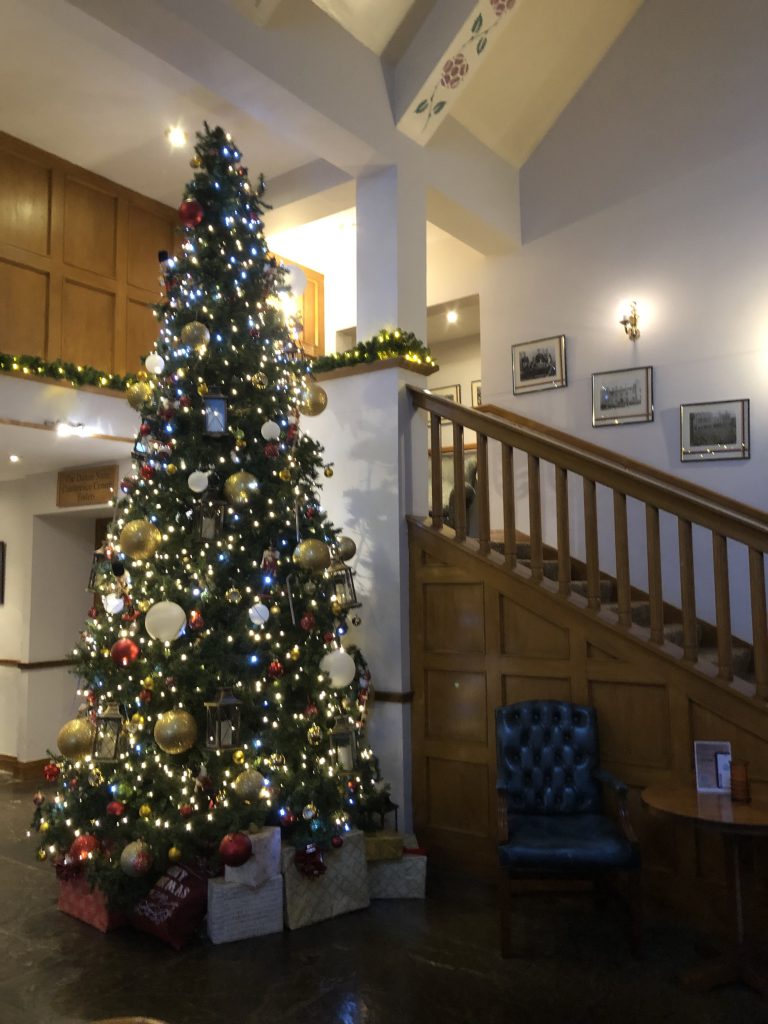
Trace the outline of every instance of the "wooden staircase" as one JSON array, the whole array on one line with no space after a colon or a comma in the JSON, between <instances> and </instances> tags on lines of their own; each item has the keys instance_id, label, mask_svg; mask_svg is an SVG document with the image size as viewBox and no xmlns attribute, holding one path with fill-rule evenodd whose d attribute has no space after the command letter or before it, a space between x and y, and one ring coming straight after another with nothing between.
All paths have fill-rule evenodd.
<instances>
[{"instance_id":1,"label":"wooden staircase","mask_svg":"<svg viewBox=\"0 0 768 1024\"><path fill-rule=\"evenodd\" d=\"M453 527L445 525L442 509L448 505L440 459L431 459L432 513L425 518L409 517L413 784L415 829L436 863L489 876L495 869L494 789L495 785L494 708L502 704L538 697L589 703L598 709L603 763L628 783L649 891L716 924L725 898L725 865L718 838L648 816L638 796L646 785L692 779L694 740L729 740L735 755L749 760L754 795L768 797L768 633L764 560L768 547L768 523L763 513L501 410L470 410L418 389L409 389L413 405L430 413L430 448L452 464L452 490L464 494L465 430L475 434L477 526L469 537L467 510L460 501L453 510ZM448 436L452 442L447 453L439 446Z\"/></svg>"}]
</instances>

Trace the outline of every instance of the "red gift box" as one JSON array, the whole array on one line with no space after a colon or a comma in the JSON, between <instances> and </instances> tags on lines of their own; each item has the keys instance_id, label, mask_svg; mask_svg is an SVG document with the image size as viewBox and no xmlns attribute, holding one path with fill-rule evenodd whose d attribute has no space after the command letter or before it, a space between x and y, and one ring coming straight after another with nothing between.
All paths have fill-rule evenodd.
<instances>
[{"instance_id":1,"label":"red gift box","mask_svg":"<svg viewBox=\"0 0 768 1024\"><path fill-rule=\"evenodd\" d=\"M98 888L93 888L84 876L59 881L58 909L88 924L102 932L107 932L126 924L126 915L108 909L106 898Z\"/></svg>"}]
</instances>

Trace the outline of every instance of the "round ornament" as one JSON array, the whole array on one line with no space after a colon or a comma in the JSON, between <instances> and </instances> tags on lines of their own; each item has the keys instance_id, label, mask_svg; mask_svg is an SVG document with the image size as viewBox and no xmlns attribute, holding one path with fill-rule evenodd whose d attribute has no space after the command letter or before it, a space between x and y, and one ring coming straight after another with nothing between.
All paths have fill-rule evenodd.
<instances>
[{"instance_id":1,"label":"round ornament","mask_svg":"<svg viewBox=\"0 0 768 1024\"><path fill-rule=\"evenodd\" d=\"M194 609L189 613L188 624L192 630L197 631L203 628L205 624L203 616L200 610Z\"/></svg>"},{"instance_id":2,"label":"round ornament","mask_svg":"<svg viewBox=\"0 0 768 1024\"><path fill-rule=\"evenodd\" d=\"M327 544L315 538L310 538L300 542L294 550L292 558L295 564L310 572L321 573L330 565L331 559L330 551Z\"/></svg>"},{"instance_id":3,"label":"round ornament","mask_svg":"<svg viewBox=\"0 0 768 1024\"><path fill-rule=\"evenodd\" d=\"M232 787L237 795L242 799L248 802L255 802L259 797L264 784L264 777L255 769L249 769L245 770L237 776L232 784Z\"/></svg>"},{"instance_id":4,"label":"round ornament","mask_svg":"<svg viewBox=\"0 0 768 1024\"><path fill-rule=\"evenodd\" d=\"M151 464L147 463L143 463L140 469L140 474L141 478L147 481L151 480L155 474L155 469Z\"/></svg>"},{"instance_id":5,"label":"round ornament","mask_svg":"<svg viewBox=\"0 0 768 1024\"><path fill-rule=\"evenodd\" d=\"M356 554L356 544L351 538L342 535L337 538L336 543L336 548L338 556L342 561L348 561Z\"/></svg>"},{"instance_id":6,"label":"round ornament","mask_svg":"<svg viewBox=\"0 0 768 1024\"><path fill-rule=\"evenodd\" d=\"M126 668L135 661L140 652L138 645L128 637L122 637L112 645L110 652L113 662L120 667Z\"/></svg>"},{"instance_id":7,"label":"round ornament","mask_svg":"<svg viewBox=\"0 0 768 1024\"><path fill-rule=\"evenodd\" d=\"M190 489L195 493L202 493L208 488L209 482L209 473L197 470L191 473L187 479L187 483Z\"/></svg>"},{"instance_id":8,"label":"round ornament","mask_svg":"<svg viewBox=\"0 0 768 1024\"><path fill-rule=\"evenodd\" d=\"M178 209L179 217L183 225L190 228L199 225L203 219L204 215L204 210L199 201L192 197L188 197L183 200Z\"/></svg>"},{"instance_id":9,"label":"round ornament","mask_svg":"<svg viewBox=\"0 0 768 1024\"><path fill-rule=\"evenodd\" d=\"M145 360L145 367L148 372L156 376L162 373L165 367L165 361L158 353L154 352L148 355Z\"/></svg>"},{"instance_id":10,"label":"round ornament","mask_svg":"<svg viewBox=\"0 0 768 1024\"><path fill-rule=\"evenodd\" d=\"M227 866L236 867L243 865L252 856L252 848L250 838L241 831L224 835L219 845L219 854L223 863Z\"/></svg>"},{"instance_id":11,"label":"round ornament","mask_svg":"<svg viewBox=\"0 0 768 1024\"><path fill-rule=\"evenodd\" d=\"M186 614L183 608L175 602L167 601L161 601L152 605L145 615L144 624L146 631L151 637L165 642L169 642L177 638L186 623Z\"/></svg>"},{"instance_id":12,"label":"round ornament","mask_svg":"<svg viewBox=\"0 0 768 1024\"><path fill-rule=\"evenodd\" d=\"M253 382L258 389L263 390L268 386L269 380L266 374L260 371L253 376Z\"/></svg>"},{"instance_id":13,"label":"round ornament","mask_svg":"<svg viewBox=\"0 0 768 1024\"><path fill-rule=\"evenodd\" d=\"M224 484L224 494L231 503L236 506L243 506L247 504L257 487L257 483L256 479L252 474L245 471L240 471L233 474L227 478Z\"/></svg>"},{"instance_id":14,"label":"round ornament","mask_svg":"<svg viewBox=\"0 0 768 1024\"><path fill-rule=\"evenodd\" d=\"M192 816L194 809L192 805L188 804L182 804L179 808L179 812L182 817L186 819Z\"/></svg>"},{"instance_id":15,"label":"round ornament","mask_svg":"<svg viewBox=\"0 0 768 1024\"><path fill-rule=\"evenodd\" d=\"M279 443L271 442L264 445L264 453L266 457L273 460L279 457L280 451Z\"/></svg>"},{"instance_id":16,"label":"round ornament","mask_svg":"<svg viewBox=\"0 0 768 1024\"><path fill-rule=\"evenodd\" d=\"M246 757L245 753L242 749L238 749L233 752L232 758L233 762L237 765L242 765L245 763Z\"/></svg>"},{"instance_id":17,"label":"round ornament","mask_svg":"<svg viewBox=\"0 0 768 1024\"><path fill-rule=\"evenodd\" d=\"M130 406L137 411L150 402L153 394L153 386L147 381L138 380L127 387L126 392L126 398Z\"/></svg>"},{"instance_id":18,"label":"round ornament","mask_svg":"<svg viewBox=\"0 0 768 1024\"><path fill-rule=\"evenodd\" d=\"M334 474L334 469L329 465L324 468L324 476L327 478L331 478Z\"/></svg>"},{"instance_id":19,"label":"round ornament","mask_svg":"<svg viewBox=\"0 0 768 1024\"><path fill-rule=\"evenodd\" d=\"M331 839L331 844L333 848L338 849L342 847L344 841L342 837L338 835L334 835Z\"/></svg>"},{"instance_id":20,"label":"round ornament","mask_svg":"<svg viewBox=\"0 0 768 1024\"><path fill-rule=\"evenodd\" d=\"M194 718L188 711L176 709L159 715L153 731L155 742L164 752L171 754L179 754L191 749L197 738L197 726Z\"/></svg>"},{"instance_id":21,"label":"round ornament","mask_svg":"<svg viewBox=\"0 0 768 1024\"><path fill-rule=\"evenodd\" d=\"M316 622L315 615L311 612L307 612L301 616L300 623L301 628L307 632L311 631L315 628Z\"/></svg>"},{"instance_id":22,"label":"round ornament","mask_svg":"<svg viewBox=\"0 0 768 1024\"><path fill-rule=\"evenodd\" d=\"M124 599L120 594L114 593L104 594L102 598L102 602L106 611L110 614L114 615L122 612L124 607Z\"/></svg>"},{"instance_id":23,"label":"round ornament","mask_svg":"<svg viewBox=\"0 0 768 1024\"><path fill-rule=\"evenodd\" d=\"M232 604L239 604L242 599L242 593L237 587L230 587L225 593L225 597L228 602Z\"/></svg>"},{"instance_id":24,"label":"round ornament","mask_svg":"<svg viewBox=\"0 0 768 1024\"><path fill-rule=\"evenodd\" d=\"M307 729L307 739L311 746L318 746L322 740L322 730L320 726L314 723Z\"/></svg>"},{"instance_id":25,"label":"round ornament","mask_svg":"<svg viewBox=\"0 0 768 1024\"><path fill-rule=\"evenodd\" d=\"M327 394L323 388L313 380L308 384L306 392L299 406L300 411L305 415L310 416L314 416L318 415L324 411L327 405Z\"/></svg>"},{"instance_id":26,"label":"round ornament","mask_svg":"<svg viewBox=\"0 0 768 1024\"><path fill-rule=\"evenodd\" d=\"M330 675L330 684L332 688L339 689L349 684L355 676L356 670L354 659L342 647L326 653L320 661L320 669Z\"/></svg>"},{"instance_id":27,"label":"round ornament","mask_svg":"<svg viewBox=\"0 0 768 1024\"><path fill-rule=\"evenodd\" d=\"M120 856L120 866L124 873L132 877L140 877L144 875L150 870L152 863L152 856L150 847L140 839L126 845Z\"/></svg>"},{"instance_id":28,"label":"round ornament","mask_svg":"<svg viewBox=\"0 0 768 1024\"><path fill-rule=\"evenodd\" d=\"M86 719L78 718L69 721L62 726L57 737L57 745L62 755L73 760L77 760L91 753L94 734L94 728L91 722Z\"/></svg>"},{"instance_id":29,"label":"round ornament","mask_svg":"<svg viewBox=\"0 0 768 1024\"><path fill-rule=\"evenodd\" d=\"M281 677L284 673L284 665L278 660L276 659L271 661L268 667L268 674L270 678L276 679Z\"/></svg>"},{"instance_id":30,"label":"round ornament","mask_svg":"<svg viewBox=\"0 0 768 1024\"><path fill-rule=\"evenodd\" d=\"M264 440L269 441L276 441L279 439L281 431L279 425L273 421L266 421L261 428L261 435Z\"/></svg>"},{"instance_id":31,"label":"round ornament","mask_svg":"<svg viewBox=\"0 0 768 1024\"><path fill-rule=\"evenodd\" d=\"M119 541L122 551L129 557L139 560L146 560L154 554L162 541L162 535L159 529L147 519L136 519L127 523L121 531Z\"/></svg>"},{"instance_id":32,"label":"round ornament","mask_svg":"<svg viewBox=\"0 0 768 1024\"><path fill-rule=\"evenodd\" d=\"M148 804L145 803L139 806L139 814L142 818L146 819L150 817L152 813L152 807Z\"/></svg>"},{"instance_id":33,"label":"round ornament","mask_svg":"<svg viewBox=\"0 0 768 1024\"><path fill-rule=\"evenodd\" d=\"M43 768L43 776L46 782L51 783L57 781L61 773L59 766L54 762L48 762Z\"/></svg>"},{"instance_id":34,"label":"round ornament","mask_svg":"<svg viewBox=\"0 0 768 1024\"><path fill-rule=\"evenodd\" d=\"M290 481L291 477L291 473L289 469L284 467L278 473L279 478L283 481L286 482Z\"/></svg>"},{"instance_id":35,"label":"round ornament","mask_svg":"<svg viewBox=\"0 0 768 1024\"><path fill-rule=\"evenodd\" d=\"M302 817L305 821L309 821L316 817L317 813L317 807L313 804L309 802L302 810Z\"/></svg>"},{"instance_id":36,"label":"round ornament","mask_svg":"<svg viewBox=\"0 0 768 1024\"><path fill-rule=\"evenodd\" d=\"M203 346L207 346L210 340L210 333L206 325L199 321L193 321L184 325L180 333L181 340L184 345L194 347Z\"/></svg>"},{"instance_id":37,"label":"round ornament","mask_svg":"<svg viewBox=\"0 0 768 1024\"><path fill-rule=\"evenodd\" d=\"M268 607L262 603L257 603L250 608L248 612L249 617L252 623L256 625L263 625L269 618L270 613Z\"/></svg>"},{"instance_id":38,"label":"round ornament","mask_svg":"<svg viewBox=\"0 0 768 1024\"><path fill-rule=\"evenodd\" d=\"M100 843L97 837L91 834L83 834L76 837L73 841L69 849L69 854L73 859L83 861L87 860L91 856L98 852L100 847Z\"/></svg>"},{"instance_id":39,"label":"round ornament","mask_svg":"<svg viewBox=\"0 0 768 1024\"><path fill-rule=\"evenodd\" d=\"M125 805L123 802L114 800L108 803L106 807L106 813L111 816L118 817L124 814L125 809Z\"/></svg>"},{"instance_id":40,"label":"round ornament","mask_svg":"<svg viewBox=\"0 0 768 1024\"><path fill-rule=\"evenodd\" d=\"M175 846L169 848L167 855L168 861L171 863L178 863L181 859L183 854L181 849Z\"/></svg>"}]
</instances>

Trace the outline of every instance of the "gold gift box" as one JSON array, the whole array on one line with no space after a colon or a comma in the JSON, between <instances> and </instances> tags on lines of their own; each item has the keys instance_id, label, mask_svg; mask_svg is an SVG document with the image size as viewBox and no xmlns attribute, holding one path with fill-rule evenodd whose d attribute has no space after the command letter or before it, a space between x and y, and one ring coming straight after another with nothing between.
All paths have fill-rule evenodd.
<instances>
[{"instance_id":1,"label":"gold gift box","mask_svg":"<svg viewBox=\"0 0 768 1024\"><path fill-rule=\"evenodd\" d=\"M404 844L404 834L389 830L383 830L365 835L365 849L366 861L370 862L398 860L403 856Z\"/></svg>"}]
</instances>

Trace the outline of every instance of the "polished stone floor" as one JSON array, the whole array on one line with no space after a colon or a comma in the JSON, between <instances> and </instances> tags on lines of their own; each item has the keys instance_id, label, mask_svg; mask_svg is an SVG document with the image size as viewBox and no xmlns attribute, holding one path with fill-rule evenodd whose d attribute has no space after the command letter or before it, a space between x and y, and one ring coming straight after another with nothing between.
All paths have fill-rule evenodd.
<instances>
[{"instance_id":1,"label":"polished stone floor","mask_svg":"<svg viewBox=\"0 0 768 1024\"><path fill-rule=\"evenodd\" d=\"M502 962L497 950L496 913L492 888L462 879L430 879L427 901L377 901L369 909L302 930L215 947L200 940L179 954L153 939L125 929L105 936L56 910L56 882L50 865L35 862L31 842L24 837L32 812L31 789L0 775L0 940L0 1024L80 1024L118 1015L147 1015L175 1024L497 1024L754 1024L768 1023L768 1004L746 988L734 984L706 994L686 993L675 981L677 971L696 962L695 935L673 921L651 918L646 960L639 962L630 955L623 923L614 906L599 911L584 897L529 905L539 956Z\"/></svg>"}]
</instances>

